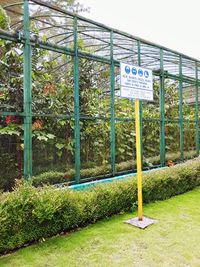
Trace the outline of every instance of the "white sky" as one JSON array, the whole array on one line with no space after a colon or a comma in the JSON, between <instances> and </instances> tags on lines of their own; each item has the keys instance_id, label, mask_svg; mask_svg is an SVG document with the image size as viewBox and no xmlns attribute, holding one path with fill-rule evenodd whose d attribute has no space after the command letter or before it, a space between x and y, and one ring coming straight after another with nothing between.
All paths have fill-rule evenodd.
<instances>
[{"instance_id":1,"label":"white sky","mask_svg":"<svg viewBox=\"0 0 200 267\"><path fill-rule=\"evenodd\" d=\"M181 52L189 56L196 58L200 60L200 0L124 0L79 0L79 2L85 6L90 7L90 14L84 13L85 17L95 20L113 28L124 31L131 34Z\"/></svg>"}]
</instances>

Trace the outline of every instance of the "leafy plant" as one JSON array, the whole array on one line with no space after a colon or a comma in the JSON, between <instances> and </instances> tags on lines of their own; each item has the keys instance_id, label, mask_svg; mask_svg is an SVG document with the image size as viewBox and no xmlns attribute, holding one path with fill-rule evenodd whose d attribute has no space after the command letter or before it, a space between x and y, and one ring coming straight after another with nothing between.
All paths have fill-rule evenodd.
<instances>
[{"instance_id":1,"label":"leafy plant","mask_svg":"<svg viewBox=\"0 0 200 267\"><path fill-rule=\"evenodd\" d=\"M84 226L106 217L136 208L137 202L137 184L135 178L129 178L122 181L117 181L110 183L99 185L83 191L74 191L67 189L56 190L51 187L35 188L26 183L17 186L13 192L0 194L0 253L5 253L11 250L21 247L26 244L73 229ZM144 203L166 199L172 196L183 193L194 188L200 184L200 158L173 167L149 173L144 175L143 192Z\"/></svg>"}]
</instances>

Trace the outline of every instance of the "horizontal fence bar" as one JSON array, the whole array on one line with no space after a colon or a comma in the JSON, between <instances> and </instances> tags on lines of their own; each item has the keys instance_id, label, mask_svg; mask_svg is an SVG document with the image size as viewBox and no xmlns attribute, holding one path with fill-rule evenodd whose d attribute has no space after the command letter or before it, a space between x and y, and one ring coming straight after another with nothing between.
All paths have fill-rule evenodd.
<instances>
[{"instance_id":1,"label":"horizontal fence bar","mask_svg":"<svg viewBox=\"0 0 200 267\"><path fill-rule=\"evenodd\" d=\"M74 120L74 115L55 114L46 114L32 113L32 117L41 117L54 118L60 118L68 120ZM111 117L107 117L99 116L100 117L93 116L95 117L91 116L80 115L80 120L103 120L108 121L112 118ZM21 117L25 116L24 113L12 112L6 112L0 111L0 116L21 116ZM134 122L135 120L134 118L124 117L114 117L114 120L117 121L127 121ZM161 119L157 118L147 118L143 117L143 121L152 122L161 122ZM165 118L164 122L175 123L180 123L180 120L178 119ZM198 120L194 120L182 119L182 122L185 123L196 123L197 121Z\"/></svg>"},{"instance_id":2,"label":"horizontal fence bar","mask_svg":"<svg viewBox=\"0 0 200 267\"><path fill-rule=\"evenodd\" d=\"M0 116L19 116L24 117L25 116L24 113L15 112L5 111L0 111Z\"/></svg>"},{"instance_id":3,"label":"horizontal fence bar","mask_svg":"<svg viewBox=\"0 0 200 267\"><path fill-rule=\"evenodd\" d=\"M3 39L9 41L15 42L19 42L18 36L15 32L15 35L14 33L10 33L1 29L0 30L0 39Z\"/></svg>"}]
</instances>

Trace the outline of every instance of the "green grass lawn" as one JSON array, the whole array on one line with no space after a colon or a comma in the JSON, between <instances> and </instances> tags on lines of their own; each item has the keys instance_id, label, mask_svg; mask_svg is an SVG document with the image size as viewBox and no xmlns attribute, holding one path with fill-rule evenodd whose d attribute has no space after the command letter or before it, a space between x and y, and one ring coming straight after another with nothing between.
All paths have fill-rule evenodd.
<instances>
[{"instance_id":1,"label":"green grass lawn","mask_svg":"<svg viewBox=\"0 0 200 267\"><path fill-rule=\"evenodd\" d=\"M139 267L148 266L177 266L175 267L184 266L200 266L200 187L195 190L170 199L166 201L158 202L144 206L144 215L160 220L159 222L143 230L134 227L123 223L126 220L136 216L136 211L134 214L128 213L103 220L78 231L67 235L54 237L49 239L42 243L36 244L0 258L0 266L10 266L15 267L34 266L38 267L47 266L61 266L66 267L81 266L106 266L141 266Z\"/></svg>"}]
</instances>

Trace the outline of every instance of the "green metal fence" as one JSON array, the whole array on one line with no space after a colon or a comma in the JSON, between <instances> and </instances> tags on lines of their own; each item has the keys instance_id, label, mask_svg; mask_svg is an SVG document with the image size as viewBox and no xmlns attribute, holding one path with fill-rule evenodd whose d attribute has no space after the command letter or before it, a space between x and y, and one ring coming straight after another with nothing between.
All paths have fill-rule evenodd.
<instances>
[{"instance_id":1,"label":"green metal fence","mask_svg":"<svg viewBox=\"0 0 200 267\"><path fill-rule=\"evenodd\" d=\"M9 26L1 25L0 34L1 69L0 104L0 140L2 159L1 168L4 168L4 159L8 158L8 172L11 165L17 165L19 177L23 173L25 179L49 171L62 172L67 182L78 183L100 177L112 176L124 172L130 172L134 170L135 150L134 107L132 102L119 97L119 66L121 62L139 65L153 70L154 79L155 101L151 103L140 103L141 121L142 126L141 133L143 137L142 147L143 157L143 168L147 168L166 165L167 160L180 161L199 154L199 97L198 93L200 65L200 61L164 47L111 28L81 16L73 14L58 7L39 0L25 1L23 2L1 4L4 11L1 16L9 17ZM13 151L15 155L13 159L9 158ZM22 104L18 99L22 99Z\"/></svg>"}]
</instances>

